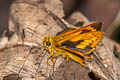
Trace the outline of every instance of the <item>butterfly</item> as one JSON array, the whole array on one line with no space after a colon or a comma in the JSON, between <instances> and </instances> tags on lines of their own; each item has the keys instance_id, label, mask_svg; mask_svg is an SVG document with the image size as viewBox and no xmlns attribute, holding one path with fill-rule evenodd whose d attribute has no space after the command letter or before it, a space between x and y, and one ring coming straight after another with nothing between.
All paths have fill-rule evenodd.
<instances>
[{"instance_id":1,"label":"butterfly","mask_svg":"<svg viewBox=\"0 0 120 80\"><path fill-rule=\"evenodd\" d=\"M55 36L49 36L44 38L43 40L43 44L45 48L49 53L50 54L47 59L47 64L49 64L49 59L51 59L54 64L54 58L59 56L63 56L61 57L66 58L66 59L68 63L70 58L71 59L74 61L79 63L84 66L86 65L85 62L85 58L89 58L92 59L94 57L92 53L95 49L96 45L98 45L101 41L104 33L102 32L104 31L101 31L102 26L102 22L97 22L86 26L78 28L71 28L60 33Z\"/></svg>"}]
</instances>

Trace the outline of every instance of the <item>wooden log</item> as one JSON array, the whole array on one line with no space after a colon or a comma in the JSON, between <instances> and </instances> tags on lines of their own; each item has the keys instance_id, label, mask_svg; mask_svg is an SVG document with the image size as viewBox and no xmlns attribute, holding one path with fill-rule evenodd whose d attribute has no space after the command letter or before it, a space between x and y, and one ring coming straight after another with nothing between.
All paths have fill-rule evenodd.
<instances>
[{"instance_id":1,"label":"wooden log","mask_svg":"<svg viewBox=\"0 0 120 80\"><path fill-rule=\"evenodd\" d=\"M6 44L6 41L4 45L5 46L0 49L0 80L14 80L12 79L21 80L71 80L111 80L109 79L119 80L119 78L118 74L120 73L119 68L119 62L116 63L116 59L113 54L114 53L110 50L114 48L109 46L110 43L112 47L112 41L108 41L110 40L106 38L107 37L103 38L102 45L100 45L96 48L96 52L100 59L99 58L98 61L96 56L93 60L86 62L87 66L82 66L74 61L70 60L70 63L67 64L63 57L60 56L56 58L56 62L53 70L53 65L51 61L48 67L48 72L46 72L46 68L47 66L46 62L47 58L49 55L43 48L42 41L45 36L54 35L66 28L66 25L62 23L61 18L64 16L62 7L62 3L58 0L57 1L49 0L42 1L36 0L16 0L11 7L10 19L9 24L9 30L14 34L10 38ZM88 20L84 16L80 14L79 17L81 17L81 21L88 24ZM53 5L53 2L55 5L59 5L59 8ZM78 19L77 17L77 21L79 21ZM66 66L71 65L68 67ZM76 19L75 16L74 19Z\"/></svg>"}]
</instances>

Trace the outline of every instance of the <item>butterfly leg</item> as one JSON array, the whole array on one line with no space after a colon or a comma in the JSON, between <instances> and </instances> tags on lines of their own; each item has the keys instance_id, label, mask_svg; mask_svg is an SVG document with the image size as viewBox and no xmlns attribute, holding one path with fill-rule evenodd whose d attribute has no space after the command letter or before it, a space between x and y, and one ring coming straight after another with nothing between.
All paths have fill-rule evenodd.
<instances>
[{"instance_id":1,"label":"butterfly leg","mask_svg":"<svg viewBox=\"0 0 120 80\"><path fill-rule=\"evenodd\" d=\"M65 53L62 55L65 59L66 57L67 62L68 64L70 59L69 55L66 55Z\"/></svg>"},{"instance_id":2,"label":"butterfly leg","mask_svg":"<svg viewBox=\"0 0 120 80\"><path fill-rule=\"evenodd\" d=\"M88 52L84 54L86 54L85 57L87 58L91 58L92 60L93 57L92 52L96 49L94 48L92 49Z\"/></svg>"},{"instance_id":3,"label":"butterfly leg","mask_svg":"<svg viewBox=\"0 0 120 80\"><path fill-rule=\"evenodd\" d=\"M67 69L65 69L69 71L70 70L70 66L69 61L70 60L69 56L66 56L67 60L66 58L67 62Z\"/></svg>"},{"instance_id":4,"label":"butterfly leg","mask_svg":"<svg viewBox=\"0 0 120 80\"><path fill-rule=\"evenodd\" d=\"M54 54L54 52L53 52L48 56L47 61L47 68L46 72L48 72L48 71L49 59L51 59L51 58ZM52 60L52 62L53 62L53 61Z\"/></svg>"},{"instance_id":5,"label":"butterfly leg","mask_svg":"<svg viewBox=\"0 0 120 80\"><path fill-rule=\"evenodd\" d=\"M47 58L47 67L46 72L48 72L48 68L49 62L49 58Z\"/></svg>"},{"instance_id":6,"label":"butterfly leg","mask_svg":"<svg viewBox=\"0 0 120 80\"><path fill-rule=\"evenodd\" d=\"M57 52L51 51L51 54L48 56L47 61L47 73L48 71L49 60L50 58L54 66L55 62L53 57L60 55L55 53Z\"/></svg>"},{"instance_id":7,"label":"butterfly leg","mask_svg":"<svg viewBox=\"0 0 120 80\"><path fill-rule=\"evenodd\" d=\"M47 58L47 67L46 72L48 72L48 70L49 60L50 58L54 66L55 63L54 58L50 56Z\"/></svg>"},{"instance_id":8,"label":"butterfly leg","mask_svg":"<svg viewBox=\"0 0 120 80\"><path fill-rule=\"evenodd\" d=\"M53 57L52 56L51 60L54 65L55 63L55 61Z\"/></svg>"},{"instance_id":9,"label":"butterfly leg","mask_svg":"<svg viewBox=\"0 0 120 80\"><path fill-rule=\"evenodd\" d=\"M55 65L55 61L53 57L51 57L51 60L53 64L53 70L54 72Z\"/></svg>"},{"instance_id":10,"label":"butterfly leg","mask_svg":"<svg viewBox=\"0 0 120 80\"><path fill-rule=\"evenodd\" d=\"M69 63L69 56L67 56L67 63Z\"/></svg>"}]
</instances>

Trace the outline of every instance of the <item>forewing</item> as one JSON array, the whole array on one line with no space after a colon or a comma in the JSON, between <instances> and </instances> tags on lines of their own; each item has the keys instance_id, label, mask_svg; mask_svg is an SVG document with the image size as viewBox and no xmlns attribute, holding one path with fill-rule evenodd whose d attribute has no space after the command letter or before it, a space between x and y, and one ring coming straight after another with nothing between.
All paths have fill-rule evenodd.
<instances>
[{"instance_id":1,"label":"forewing","mask_svg":"<svg viewBox=\"0 0 120 80\"><path fill-rule=\"evenodd\" d=\"M92 50L94 50L95 46L101 41L103 34L103 32L101 31L93 31L95 32L90 32L78 35L73 37L68 40L64 41L66 42L61 43L61 46L65 48L69 48L67 49L72 50L75 51L73 52L79 55L81 55L81 53L87 54L88 53Z\"/></svg>"},{"instance_id":2,"label":"forewing","mask_svg":"<svg viewBox=\"0 0 120 80\"><path fill-rule=\"evenodd\" d=\"M76 28L72 30L70 30L59 35L58 36L64 37L78 32L79 34L82 33L90 32L95 31L100 31L102 27L102 23L101 22L97 22L92 24L79 28L76 29Z\"/></svg>"},{"instance_id":3,"label":"forewing","mask_svg":"<svg viewBox=\"0 0 120 80\"><path fill-rule=\"evenodd\" d=\"M82 34L86 33L91 32L95 31L94 32L96 31L100 31L102 27L102 23L101 22L98 22L91 24L84 27L78 28L77 29L65 30L67 31L52 38L57 42L59 43L57 44L60 44L68 40L72 37L77 36L81 34Z\"/></svg>"}]
</instances>

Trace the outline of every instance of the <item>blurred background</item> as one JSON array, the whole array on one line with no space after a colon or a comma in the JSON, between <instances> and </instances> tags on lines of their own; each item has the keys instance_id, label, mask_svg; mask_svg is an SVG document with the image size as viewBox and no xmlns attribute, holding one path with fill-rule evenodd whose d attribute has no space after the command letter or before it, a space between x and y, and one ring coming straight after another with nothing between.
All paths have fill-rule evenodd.
<instances>
[{"instance_id":1,"label":"blurred background","mask_svg":"<svg viewBox=\"0 0 120 80\"><path fill-rule=\"evenodd\" d=\"M114 40L115 40L115 41L120 43L120 0L62 0L62 1L64 5L64 10L66 15L67 15L66 17L70 16L74 11L79 11L85 15L90 21L102 21L104 25L103 24L104 28L103 26L103 31L105 31L105 35ZM8 29L8 25L9 11L10 6L14 0L0 0L0 36L1 36L4 30L7 29ZM9 32L8 33L9 35Z\"/></svg>"}]
</instances>

